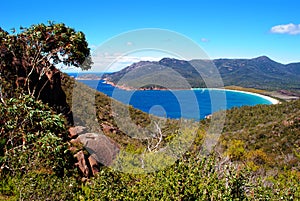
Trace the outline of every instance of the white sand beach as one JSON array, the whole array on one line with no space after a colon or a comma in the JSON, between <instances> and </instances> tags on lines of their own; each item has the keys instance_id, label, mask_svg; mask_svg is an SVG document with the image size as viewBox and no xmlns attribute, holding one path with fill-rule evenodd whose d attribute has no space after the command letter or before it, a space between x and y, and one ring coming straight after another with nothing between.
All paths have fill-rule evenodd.
<instances>
[{"instance_id":1,"label":"white sand beach","mask_svg":"<svg viewBox=\"0 0 300 201\"><path fill-rule=\"evenodd\" d=\"M236 90L227 89L213 88L194 88L191 90L201 90L205 89L210 90L217 90L230 91L240 93L248 94L260 97L269 101L273 104L279 104L280 102L280 101L274 98L264 95L256 93L244 91Z\"/></svg>"}]
</instances>

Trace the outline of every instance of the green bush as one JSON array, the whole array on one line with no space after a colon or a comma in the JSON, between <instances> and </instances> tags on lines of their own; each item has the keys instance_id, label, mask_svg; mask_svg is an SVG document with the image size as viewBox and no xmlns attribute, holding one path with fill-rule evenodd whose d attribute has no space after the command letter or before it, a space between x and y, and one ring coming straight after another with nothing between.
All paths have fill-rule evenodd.
<instances>
[{"instance_id":1,"label":"green bush","mask_svg":"<svg viewBox=\"0 0 300 201\"><path fill-rule=\"evenodd\" d=\"M0 182L0 201L1 199L1 195L7 200L52 200L50 201L59 200L72 200L76 199L76 196L79 191L79 185L77 180L73 177L60 177L56 175L52 174L44 173L28 172L27 174L19 175L14 175L14 177L7 177Z\"/></svg>"},{"instance_id":2,"label":"green bush","mask_svg":"<svg viewBox=\"0 0 300 201\"><path fill-rule=\"evenodd\" d=\"M0 103L0 120L1 128L0 133L1 139L0 143L1 148L0 157L1 174L7 173L14 174L19 172L26 173L33 170L43 172L63 174L65 169L70 169L72 157L68 150L68 145L66 141L67 135L68 135L64 119L59 115L54 114L50 109L50 108L40 102L35 100L31 97L26 95L27 96L20 96L18 99L14 98L7 100L6 105Z\"/></svg>"},{"instance_id":3,"label":"green bush","mask_svg":"<svg viewBox=\"0 0 300 201\"><path fill-rule=\"evenodd\" d=\"M156 172L145 174L128 174L119 172L106 168L101 171L96 177L91 180L91 183L84 185L81 192L81 197L87 200L241 200L247 196L245 190L248 182L246 172L237 171L233 165L227 163L221 170L218 166L217 160L214 156L202 157L198 157L187 154L170 167Z\"/></svg>"}]
</instances>

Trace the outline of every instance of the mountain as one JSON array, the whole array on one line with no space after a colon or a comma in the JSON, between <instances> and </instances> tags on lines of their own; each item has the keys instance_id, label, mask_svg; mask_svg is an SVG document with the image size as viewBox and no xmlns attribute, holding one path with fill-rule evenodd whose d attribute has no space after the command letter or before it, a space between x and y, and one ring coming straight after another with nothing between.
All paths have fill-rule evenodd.
<instances>
[{"instance_id":1,"label":"mountain","mask_svg":"<svg viewBox=\"0 0 300 201\"><path fill-rule=\"evenodd\" d=\"M221 75L225 85L236 85L245 87L249 87L266 89L291 88L295 88L299 87L300 82L300 70L298 70L298 73L294 73L297 69L300 69L300 63L293 66L286 65L276 62L265 56L256 58L252 59L218 59L213 61L219 71Z\"/></svg>"},{"instance_id":2,"label":"mountain","mask_svg":"<svg viewBox=\"0 0 300 201\"><path fill-rule=\"evenodd\" d=\"M300 72L300 63L293 63L286 65L286 66L289 72L296 74L298 74L299 76Z\"/></svg>"},{"instance_id":3,"label":"mountain","mask_svg":"<svg viewBox=\"0 0 300 201\"><path fill-rule=\"evenodd\" d=\"M152 61L142 61L131 65L117 72L109 74L104 74L105 79L115 84L135 88L146 88L150 86L165 86L169 88L187 88L206 87L208 82L218 79L218 73L220 74L225 86L233 85L252 88L269 89L300 89L300 63L282 64L272 60L264 55L253 59L227 59L205 60L194 60L188 61L169 58L164 58L161 60L156 62ZM211 86L219 87L220 83L216 82Z\"/></svg>"}]
</instances>

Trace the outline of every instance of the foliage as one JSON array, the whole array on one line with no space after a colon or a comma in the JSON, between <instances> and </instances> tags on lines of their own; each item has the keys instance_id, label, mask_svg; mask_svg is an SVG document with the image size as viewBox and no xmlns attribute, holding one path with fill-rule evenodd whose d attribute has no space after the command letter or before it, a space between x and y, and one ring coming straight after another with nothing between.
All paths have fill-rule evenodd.
<instances>
[{"instance_id":1,"label":"foliage","mask_svg":"<svg viewBox=\"0 0 300 201\"><path fill-rule=\"evenodd\" d=\"M1 193L4 200L74 200L79 189L77 178L73 177L60 177L54 174L31 172L22 175L18 174L13 177L8 176L0 181L0 201L1 199Z\"/></svg>"},{"instance_id":2,"label":"foliage","mask_svg":"<svg viewBox=\"0 0 300 201\"><path fill-rule=\"evenodd\" d=\"M194 162L204 159L197 158L206 132L209 126L209 120L201 121L195 140L190 149L191 152L166 169L157 172L146 174L126 174L107 168L102 168L100 174L89 183L84 184L81 188L79 200L94 200L117 199L129 200L133 199L142 200L157 200L164 199L168 200L189 199L208 199L213 197L217 199L230 200L238 199L253 200L260 199L277 200L280 195L283 200L288 199L291 195L294 199L299 197L296 191L299 187L299 179L292 171L299 166L299 157L297 158L299 138L299 121L300 101L294 101L275 105L259 105L252 107L247 106L239 108L234 108L226 112L226 121L224 127L224 132L220 139L220 145L215 149L219 153L224 153L220 157L225 163L216 158L210 159L213 166L223 168L218 171L217 178L211 172L205 176L198 168L199 164ZM80 83L75 83L80 91L84 91L83 96L76 100L76 95L71 101L76 104L75 111L80 112L79 119L86 125L96 125L88 122L94 121L95 107L98 120L96 128L105 123L113 127L117 132L104 133L120 143L126 152L132 153L132 155L121 155L122 164L134 172L139 172L134 168L143 166L140 157L147 147L147 143L132 138L118 128L120 122L116 123L114 119L116 115L127 108L118 103L114 103L106 96L98 92L92 91ZM159 122L159 120L130 107L130 119L124 118L121 123L123 129L129 121L143 128L148 128L153 120ZM162 128L165 137L161 143L162 147L174 140L178 134L178 128L183 125L175 120L167 120ZM152 167L160 166L159 162L168 163L168 158L164 157L160 158L156 156ZM144 157L144 168L148 168L146 163L156 153L151 153ZM74 81L67 81L65 88L71 94L70 86L74 86ZM191 182L197 174L202 174L198 182ZM127 126L133 133L140 132L133 127ZM280 175L286 175L286 180L279 179ZM203 195L209 188L209 195ZM85 103L89 103L91 108L87 108ZM195 133L193 129L184 131ZM225 164L231 166L226 171ZM114 105L114 111L111 107L113 103L119 106ZM234 192L238 192L234 195L228 192ZM92 97L86 98L90 93ZM285 181L288 185L284 186Z\"/></svg>"},{"instance_id":3,"label":"foliage","mask_svg":"<svg viewBox=\"0 0 300 201\"><path fill-rule=\"evenodd\" d=\"M85 36L82 32L77 32L73 29L68 27L63 23L57 24L50 22L48 25L42 24L33 25L28 28L21 27L21 32L17 34L10 34L0 28L0 51L1 56L0 61L0 72L4 81L10 83L14 89L22 84L29 94L37 96L43 88L46 75L49 71L52 65L61 64L61 63L66 66L75 66L85 70L90 68L92 63L90 57L90 50L86 41ZM9 87L4 85L2 87L7 89L6 95L9 95Z\"/></svg>"},{"instance_id":4,"label":"foliage","mask_svg":"<svg viewBox=\"0 0 300 201\"><path fill-rule=\"evenodd\" d=\"M299 200L300 198L300 175L298 171L286 171L286 172L278 174L279 175L273 176L273 175L266 178L265 177L261 178L256 178L253 182L253 186L250 191L249 198L249 199L254 200Z\"/></svg>"},{"instance_id":5,"label":"foliage","mask_svg":"<svg viewBox=\"0 0 300 201\"><path fill-rule=\"evenodd\" d=\"M145 174L129 174L123 173L107 168L103 168L99 174L89 182L81 186L78 199L81 200L279 200L296 200L300 198L299 189L300 188L299 181L300 181L299 172L293 171L284 173L276 176L264 177L256 177L255 173L243 166L237 165L219 156L212 155L208 156L195 155L195 153L190 152L181 158L173 165L165 169L156 172Z\"/></svg>"},{"instance_id":6,"label":"foliage","mask_svg":"<svg viewBox=\"0 0 300 201\"><path fill-rule=\"evenodd\" d=\"M230 158L232 160L241 160L245 153L244 144L244 142L240 140L233 140L229 142L229 148L228 146L226 153L224 154L227 154Z\"/></svg>"},{"instance_id":7,"label":"foliage","mask_svg":"<svg viewBox=\"0 0 300 201\"><path fill-rule=\"evenodd\" d=\"M49 174L56 173L60 175L64 174L66 169L72 169L72 157L68 150L68 145L66 141L67 135L68 135L64 119L59 115L54 114L47 106L27 95L21 97L18 99L12 98L6 101L6 106L0 103L0 109L1 115L0 120L1 128L0 133L1 137L0 146L1 146L0 155L1 175L10 174L15 174L19 172L26 173L33 170L39 172L48 172Z\"/></svg>"},{"instance_id":8,"label":"foliage","mask_svg":"<svg viewBox=\"0 0 300 201\"><path fill-rule=\"evenodd\" d=\"M227 111L223 134L220 139L222 150L229 153L230 151L238 152L238 149L233 150L231 149L235 142L241 141L245 150L239 159L239 161L248 161L252 160L255 166L263 167L267 169L276 167L282 170L294 168L299 169L300 160L295 151L300 145L299 135L300 137L300 121L299 117L300 113L300 100L274 105L259 105L252 107L247 106L239 108L234 108Z\"/></svg>"},{"instance_id":9,"label":"foliage","mask_svg":"<svg viewBox=\"0 0 300 201\"><path fill-rule=\"evenodd\" d=\"M276 200L294 200L299 199L299 187L300 179L298 170L284 169L283 165L278 167L283 167L281 171L276 171L273 163L280 164L280 158L273 157L273 161L270 162L270 157L274 156L274 150L269 148L270 140L267 136L268 131L280 132L281 136L295 134L293 142L297 142L299 123L298 119L299 101L271 106L262 106L235 108L227 112L227 119L224 129L224 135L221 140L224 150L218 152L226 154L232 152L235 158L228 158L221 155L204 156L199 155L209 120L201 122L194 142L191 146L190 151L182 156L172 165L158 171L146 174L135 174L123 173L106 167L102 167L99 174L84 184L74 175L59 177L47 171L43 167L32 171L28 169L27 174L2 177L1 193L3 198L13 200L17 199L68 200L209 200ZM98 119L99 123L107 123L117 127L107 103L111 104L111 100L103 94L93 92L93 96L96 101ZM118 133L106 133L123 144L127 151L140 154L148 145L142 142L134 140L124 134ZM47 112L47 106L43 106L28 96L19 104L16 100L6 103L11 107L20 105L21 110L34 112L33 103L37 104L39 109L44 111L52 117L52 113ZM175 121L169 120L161 131L166 135L162 144L172 142L177 136L178 125ZM137 117L135 123L145 127L151 126L147 115L136 111L130 108L132 118ZM298 159L299 146L285 146L281 149L286 154L295 153ZM82 121L92 121L93 117L81 115ZM185 133L195 133L194 127L187 127ZM23 120L18 116L14 115L4 119ZM263 134L267 139L262 138L254 143L255 137ZM24 112L20 115L30 119L30 112ZM54 133L60 133L52 126L45 124L46 129L55 129ZM22 129L31 130L36 123ZM74 86L74 82L70 81L65 86ZM33 122L47 122L35 118ZM4 115L8 109L2 108ZM298 168L294 162L291 167ZM165 158L155 160L163 162ZM280 156L279 150L275 155ZM88 91L83 86L79 86ZM79 103L84 104L84 100ZM67 164L72 164L69 160ZM160 165L155 163L152 165Z\"/></svg>"},{"instance_id":10,"label":"foliage","mask_svg":"<svg viewBox=\"0 0 300 201\"><path fill-rule=\"evenodd\" d=\"M129 174L119 173L108 169L104 169L85 188L90 189L82 192L84 197L90 200L227 200L231 199L236 200L241 199L246 196L244 189L244 183L247 181L243 174L232 172L234 167L229 165L219 170L214 156L202 157L192 157L188 154L179 160L173 165L163 170L147 174Z\"/></svg>"}]
</instances>

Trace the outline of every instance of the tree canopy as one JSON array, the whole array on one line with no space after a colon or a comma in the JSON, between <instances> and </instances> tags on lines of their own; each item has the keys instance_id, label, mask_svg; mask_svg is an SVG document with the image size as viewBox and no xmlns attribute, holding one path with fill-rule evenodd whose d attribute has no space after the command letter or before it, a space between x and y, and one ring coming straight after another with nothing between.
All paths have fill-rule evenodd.
<instances>
[{"instance_id":1,"label":"tree canopy","mask_svg":"<svg viewBox=\"0 0 300 201\"><path fill-rule=\"evenodd\" d=\"M50 69L52 67L58 64L62 64L65 66L71 66L80 68L83 70L87 70L91 68L92 60L91 62L90 51L84 33L79 31L76 31L62 23L57 24L50 22L47 24L41 24L33 25L28 28L20 27L20 33L15 33L15 30L12 30L12 35L0 28L0 52L1 56L0 61L0 72L6 81L10 81L13 86L18 80L23 79L25 89L32 95L34 95L37 85L42 78Z\"/></svg>"}]
</instances>

